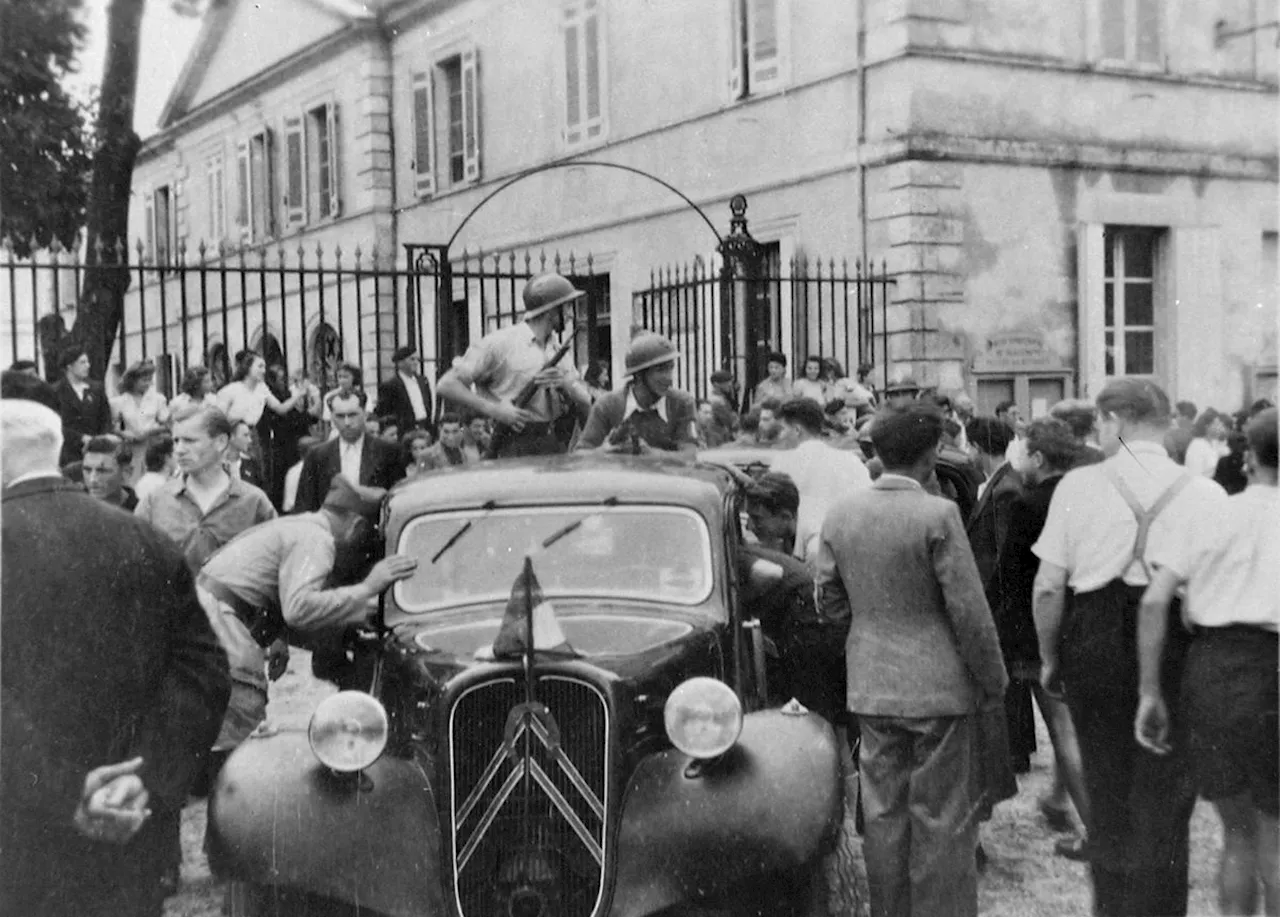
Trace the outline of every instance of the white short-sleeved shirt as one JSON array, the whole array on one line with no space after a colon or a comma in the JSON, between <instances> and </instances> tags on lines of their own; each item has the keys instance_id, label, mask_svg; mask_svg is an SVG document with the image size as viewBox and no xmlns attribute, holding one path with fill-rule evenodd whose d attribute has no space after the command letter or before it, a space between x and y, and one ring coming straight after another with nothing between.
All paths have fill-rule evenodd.
<instances>
[{"instance_id":1,"label":"white short-sleeved shirt","mask_svg":"<svg viewBox=\"0 0 1280 917\"><path fill-rule=\"evenodd\" d=\"M1280 500L1280 490L1273 486L1251 485L1243 492L1228 498L1213 512L1148 554L1152 561L1174 572L1187 583L1186 614L1193 623L1210 628L1244 623L1280 631Z\"/></svg>"},{"instance_id":2,"label":"white short-sleeved shirt","mask_svg":"<svg viewBox=\"0 0 1280 917\"><path fill-rule=\"evenodd\" d=\"M452 365L454 373L463 384L474 385L478 394L494 401L512 400L534 376L538 374L557 348L557 342L551 337L542 345L538 344L528 323L523 321L492 332L468 348L464 355L455 359ZM527 409L544 422L554 420L554 410L544 390L532 399ZM566 366L566 383L576 382L578 378L576 369Z\"/></svg>"},{"instance_id":3,"label":"white short-sleeved shirt","mask_svg":"<svg viewBox=\"0 0 1280 917\"><path fill-rule=\"evenodd\" d=\"M790 475L797 488L800 498L794 554L804 560L815 535L820 534L827 511L840 499L857 490L871 486L871 476L862 461L852 452L835 448L818 439L811 439L790 450L778 452L770 467L771 471Z\"/></svg>"},{"instance_id":4,"label":"white short-sleeved shirt","mask_svg":"<svg viewBox=\"0 0 1280 917\"><path fill-rule=\"evenodd\" d=\"M260 383L251 388L244 381L236 381L223 386L217 393L218 406L233 424L242 419L252 427L258 424L265 409L268 389L265 383Z\"/></svg>"},{"instance_id":5,"label":"white short-sleeved shirt","mask_svg":"<svg viewBox=\"0 0 1280 917\"><path fill-rule=\"evenodd\" d=\"M1054 493L1045 526L1032 550L1039 559L1068 570L1068 586L1076 592L1092 592L1118 577L1133 586L1146 586L1149 580L1141 564L1132 559L1138 527L1133 511L1107 476L1103 466L1114 467L1142 505L1149 508L1186 470L1169 458L1163 446L1148 442L1134 442L1103 463L1077 468L1064 476ZM1168 504L1151 525L1146 548L1148 563L1227 500L1224 490L1214 482L1197 476Z\"/></svg>"}]
</instances>

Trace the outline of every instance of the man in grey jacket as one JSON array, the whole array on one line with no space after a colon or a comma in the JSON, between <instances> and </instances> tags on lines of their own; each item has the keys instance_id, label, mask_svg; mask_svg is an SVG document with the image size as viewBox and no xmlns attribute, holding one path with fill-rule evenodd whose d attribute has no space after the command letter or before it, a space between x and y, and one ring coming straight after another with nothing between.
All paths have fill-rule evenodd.
<instances>
[{"instance_id":1,"label":"man in grey jacket","mask_svg":"<svg viewBox=\"0 0 1280 917\"><path fill-rule=\"evenodd\" d=\"M1008 681L994 624L957 506L947 499L926 494L923 485L934 471L943 418L935 406L919 403L878 415L871 436L886 469L872 487L844 497L829 510L823 525L816 566L816 588L822 612L830 618L847 617L848 710L858 715L861 739L860 762L866 860L873 917L919 915L974 917L977 912L975 860L978 798L973 771L977 714L984 705L1000 701Z\"/></svg>"}]
</instances>

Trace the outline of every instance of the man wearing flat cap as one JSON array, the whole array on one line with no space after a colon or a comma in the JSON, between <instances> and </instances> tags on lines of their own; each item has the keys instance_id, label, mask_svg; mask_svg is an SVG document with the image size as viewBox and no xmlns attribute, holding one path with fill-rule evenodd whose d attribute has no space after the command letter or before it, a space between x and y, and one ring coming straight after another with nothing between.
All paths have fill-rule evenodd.
<instances>
[{"instance_id":1,"label":"man wearing flat cap","mask_svg":"<svg viewBox=\"0 0 1280 917\"><path fill-rule=\"evenodd\" d=\"M523 321L491 332L454 361L452 368L439 380L438 389L440 396L462 414L486 416L495 422L496 458L563 453L567 445L556 438L555 422L573 409L585 417L591 406L590 393L571 365L571 354L563 354L560 361L551 362L559 349L553 333L562 309L572 305L586 295L565 278L552 272L530 278L522 293L524 310Z\"/></svg>"},{"instance_id":2,"label":"man wearing flat cap","mask_svg":"<svg viewBox=\"0 0 1280 917\"><path fill-rule=\"evenodd\" d=\"M196 583L197 594L230 660L233 694L214 751L226 756L265 718L267 680L264 674L264 648L283 635L306 635L364 622L372 609L372 601L395 582L413 575L417 561L403 555L392 555L376 563L361 582L337 588L327 588L339 556L348 546L361 544L377 515L384 489L358 486L341 474L334 477L320 511L280 517L247 530L214 554L200 571Z\"/></svg>"},{"instance_id":3,"label":"man wearing flat cap","mask_svg":"<svg viewBox=\"0 0 1280 917\"><path fill-rule=\"evenodd\" d=\"M908 376L889 382L884 391L886 407L896 410L904 409L908 404L916 401L921 390L920 384L913 378Z\"/></svg>"},{"instance_id":4,"label":"man wearing flat cap","mask_svg":"<svg viewBox=\"0 0 1280 917\"><path fill-rule=\"evenodd\" d=\"M416 428L426 429L431 423L433 399L428 382L417 371L416 350L411 346L402 346L393 351L392 360L396 373L378 386L377 401L379 413L395 417L402 435Z\"/></svg>"}]
</instances>

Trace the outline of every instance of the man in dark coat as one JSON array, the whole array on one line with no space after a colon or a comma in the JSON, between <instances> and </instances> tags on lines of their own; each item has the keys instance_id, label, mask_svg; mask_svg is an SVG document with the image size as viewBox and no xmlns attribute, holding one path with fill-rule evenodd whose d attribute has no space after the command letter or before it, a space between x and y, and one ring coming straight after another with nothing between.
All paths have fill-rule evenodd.
<instances>
[{"instance_id":1,"label":"man in dark coat","mask_svg":"<svg viewBox=\"0 0 1280 917\"><path fill-rule=\"evenodd\" d=\"M147 524L100 502L59 476L60 422L56 413L30 401L5 400L0 403L0 470L3 479L2 630L0 738L4 751L0 769L0 913L20 915L160 915L162 903L160 875L164 867L162 816L180 810L220 721L229 693L228 663L196 598L192 577L177 547Z\"/></svg>"},{"instance_id":2,"label":"man in dark coat","mask_svg":"<svg viewBox=\"0 0 1280 917\"><path fill-rule=\"evenodd\" d=\"M338 436L310 450L303 461L294 513L319 512L334 476L343 472L351 483L366 486L389 488L404 476L404 468L398 448L365 433L367 396L361 391L354 391L349 395L335 397L331 403L331 414Z\"/></svg>"},{"instance_id":3,"label":"man in dark coat","mask_svg":"<svg viewBox=\"0 0 1280 917\"><path fill-rule=\"evenodd\" d=\"M111 408L102 384L89 379L90 363L87 352L81 347L72 346L63 353L59 362L65 376L54 386L58 401L58 409L63 429L63 446L58 464L65 465L81 460L84 446L91 438L112 432Z\"/></svg>"},{"instance_id":4,"label":"man in dark coat","mask_svg":"<svg viewBox=\"0 0 1280 917\"><path fill-rule=\"evenodd\" d=\"M394 416L402 434L416 428L426 428L431 424L433 398L427 381L417 371L416 351L413 347L406 346L395 349L392 359L396 372L392 377L378 385L377 408L380 414Z\"/></svg>"}]
</instances>

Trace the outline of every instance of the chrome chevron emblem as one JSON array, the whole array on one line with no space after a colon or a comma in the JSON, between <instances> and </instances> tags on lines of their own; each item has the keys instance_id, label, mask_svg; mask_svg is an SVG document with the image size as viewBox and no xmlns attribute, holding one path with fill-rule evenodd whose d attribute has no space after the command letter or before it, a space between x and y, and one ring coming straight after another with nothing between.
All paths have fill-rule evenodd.
<instances>
[{"instance_id":1,"label":"chrome chevron emblem","mask_svg":"<svg viewBox=\"0 0 1280 917\"><path fill-rule=\"evenodd\" d=\"M603 866L604 855L601 844L533 754L535 741L545 752L546 757L567 779L570 785L598 820L604 823L605 805L561 747L559 727L550 710L543 703L528 701L512 708L505 724L503 741L494 752L476 784L456 813L455 836L462 837L466 826L491 788L501 780L496 793L479 816L473 831L458 855L457 870L462 870L526 776L544 793L599 866Z\"/></svg>"}]
</instances>

